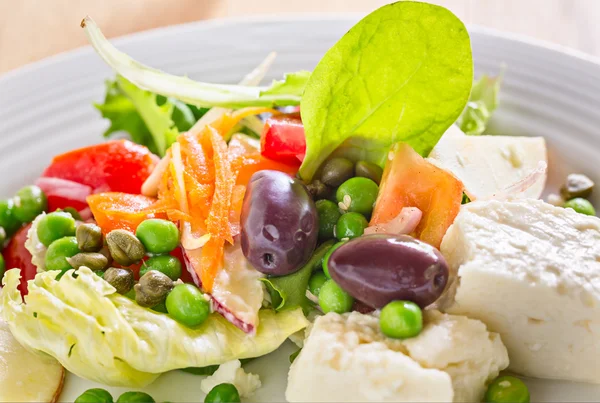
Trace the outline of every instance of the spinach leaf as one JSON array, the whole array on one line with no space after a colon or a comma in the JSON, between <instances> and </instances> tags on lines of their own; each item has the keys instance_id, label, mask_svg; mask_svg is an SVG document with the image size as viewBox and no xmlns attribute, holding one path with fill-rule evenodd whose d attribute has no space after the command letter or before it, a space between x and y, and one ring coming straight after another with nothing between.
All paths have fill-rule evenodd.
<instances>
[{"instance_id":1,"label":"spinach leaf","mask_svg":"<svg viewBox=\"0 0 600 403\"><path fill-rule=\"evenodd\" d=\"M498 96L502 75L495 77L490 77L484 74L479 80L474 83L469 100L466 107L458 119L457 124L464 133L468 135L480 135L484 132L491 117L492 112L498 107Z\"/></svg>"},{"instance_id":2,"label":"spinach leaf","mask_svg":"<svg viewBox=\"0 0 600 403\"><path fill-rule=\"evenodd\" d=\"M308 79L301 103L301 115L305 127L307 146L306 156L300 170L303 179L310 180L324 160L349 137L357 137L375 149L387 148L398 141L406 142L422 155L427 155L445 131L457 118L463 110L468 99L473 79L473 65L469 36L463 23L447 9L426 3L403 1L384 6L367 16L356 25L327 52Z\"/></svg>"},{"instance_id":3,"label":"spinach leaf","mask_svg":"<svg viewBox=\"0 0 600 403\"><path fill-rule=\"evenodd\" d=\"M299 271L285 276L264 278L261 279L266 285L270 295L272 305L276 311L294 309L298 307L302 307L306 315L312 303L306 298L306 292L312 272L321 268L323 259L327 251L336 243L332 240L324 243L317 248L310 259Z\"/></svg>"}]
</instances>

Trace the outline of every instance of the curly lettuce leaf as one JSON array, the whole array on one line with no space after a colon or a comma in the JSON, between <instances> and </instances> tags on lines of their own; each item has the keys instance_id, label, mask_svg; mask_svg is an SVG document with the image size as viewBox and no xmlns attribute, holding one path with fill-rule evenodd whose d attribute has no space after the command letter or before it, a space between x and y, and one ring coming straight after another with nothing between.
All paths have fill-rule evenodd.
<instances>
[{"instance_id":1,"label":"curly lettuce leaf","mask_svg":"<svg viewBox=\"0 0 600 403\"><path fill-rule=\"evenodd\" d=\"M490 77L484 74L479 80L474 83L469 100L466 107L458 119L457 124L464 133L468 135L481 135L485 130L493 112L498 107L498 97L502 76Z\"/></svg>"},{"instance_id":2,"label":"curly lettuce leaf","mask_svg":"<svg viewBox=\"0 0 600 403\"><path fill-rule=\"evenodd\" d=\"M103 116L111 121L110 127L105 131L104 136L109 138L114 132L125 131L131 136L132 141L146 146L154 153L163 156L168 148L175 140L180 131L186 131L197 121L191 109L179 101L159 96L151 92L140 89L123 77L117 76L114 81L107 81L107 87L105 99L103 104L95 104L96 108L101 112Z\"/></svg>"},{"instance_id":3,"label":"curly lettuce leaf","mask_svg":"<svg viewBox=\"0 0 600 403\"><path fill-rule=\"evenodd\" d=\"M373 148L386 148L397 142L406 142L422 155L427 155L448 127L455 122L467 103L473 80L473 65L469 35L463 23L447 9L427 3L401 1L380 8L360 21L325 54L309 78L301 101L301 113L306 133L307 151L300 172L303 179L310 180L324 160L349 137L358 137Z\"/></svg>"},{"instance_id":4,"label":"curly lettuce leaf","mask_svg":"<svg viewBox=\"0 0 600 403\"><path fill-rule=\"evenodd\" d=\"M44 352L56 358L65 368L79 376L112 386L143 387L158 377L160 373L179 368L207 366L221 364L232 360L260 356L276 350L291 334L306 327L308 323L300 309L278 313L271 310L260 311L260 325L254 337L246 334L229 323L221 315L213 314L198 328L187 328L166 315L141 307L131 300L117 293L114 288L86 267L77 270L77 278L73 277L74 271L68 272L57 281L55 272L40 273L28 285L29 293L24 304L18 289L20 271L15 269L6 272L0 297L2 308L0 315L7 321L14 336L25 347Z\"/></svg>"},{"instance_id":5,"label":"curly lettuce leaf","mask_svg":"<svg viewBox=\"0 0 600 403\"><path fill-rule=\"evenodd\" d=\"M91 18L86 17L81 24L91 45L102 59L118 73L140 88L168 97L172 97L186 103L200 107L212 107L239 108L249 106L282 106L299 104L304 88L311 72L303 71L286 75L283 81L274 81L270 87L254 87L250 86L213 84L198 82L185 77L174 76L153 68L143 65L117 49L107 40Z\"/></svg>"}]
</instances>

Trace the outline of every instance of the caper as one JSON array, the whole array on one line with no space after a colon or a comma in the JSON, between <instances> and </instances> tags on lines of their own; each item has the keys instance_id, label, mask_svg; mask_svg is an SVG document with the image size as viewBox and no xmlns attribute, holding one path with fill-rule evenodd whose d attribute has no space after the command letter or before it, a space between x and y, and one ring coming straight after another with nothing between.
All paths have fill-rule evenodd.
<instances>
[{"instance_id":1,"label":"caper","mask_svg":"<svg viewBox=\"0 0 600 403\"><path fill-rule=\"evenodd\" d=\"M105 245L99 250L101 251L97 252L103 255L107 258L107 265L109 266L113 263L113 259L108 249L108 247L109 246Z\"/></svg>"},{"instance_id":2,"label":"caper","mask_svg":"<svg viewBox=\"0 0 600 403\"><path fill-rule=\"evenodd\" d=\"M79 249L84 252L99 252L103 245L102 232L100 227L94 224L86 223L78 226L76 232L76 237Z\"/></svg>"},{"instance_id":3,"label":"caper","mask_svg":"<svg viewBox=\"0 0 600 403\"><path fill-rule=\"evenodd\" d=\"M114 267L106 270L103 277L105 281L106 281L114 287L118 293L123 295L128 293L132 288L135 282L133 270L126 268L114 268Z\"/></svg>"},{"instance_id":4,"label":"caper","mask_svg":"<svg viewBox=\"0 0 600 403\"><path fill-rule=\"evenodd\" d=\"M585 175L581 174L570 174L567 178L565 185L560 189L561 195L565 200L569 200L575 198L584 198L589 197L593 190L594 186L594 182L590 178Z\"/></svg>"},{"instance_id":5,"label":"caper","mask_svg":"<svg viewBox=\"0 0 600 403\"><path fill-rule=\"evenodd\" d=\"M333 189L326 185L322 182L317 179L307 185L307 189L313 200L317 200L326 199L333 193Z\"/></svg>"},{"instance_id":6,"label":"caper","mask_svg":"<svg viewBox=\"0 0 600 403\"><path fill-rule=\"evenodd\" d=\"M337 187L354 175L354 166L353 162L345 158L338 157L328 160L323 167L321 177L321 181L328 186Z\"/></svg>"},{"instance_id":7,"label":"caper","mask_svg":"<svg viewBox=\"0 0 600 403\"><path fill-rule=\"evenodd\" d=\"M103 254L99 253L95 253L79 253L67 259L69 263L74 269L78 269L83 266L90 268L92 270L100 270L105 269L108 265L108 259Z\"/></svg>"},{"instance_id":8,"label":"caper","mask_svg":"<svg viewBox=\"0 0 600 403\"><path fill-rule=\"evenodd\" d=\"M159 271L151 270L142 276L134 288L136 293L136 301L140 306L147 307L152 307L164 302L168 294L174 287L173 281L166 275Z\"/></svg>"},{"instance_id":9,"label":"caper","mask_svg":"<svg viewBox=\"0 0 600 403\"><path fill-rule=\"evenodd\" d=\"M139 239L132 233L128 231L120 229L111 231L107 234L106 239L109 251L113 259L122 266L129 266L137 262L143 258L145 254L145 248Z\"/></svg>"},{"instance_id":10,"label":"caper","mask_svg":"<svg viewBox=\"0 0 600 403\"><path fill-rule=\"evenodd\" d=\"M378 185L380 184L383 173L383 171L381 167L373 163L366 161L358 161L355 166L355 176L368 178L374 181Z\"/></svg>"}]
</instances>

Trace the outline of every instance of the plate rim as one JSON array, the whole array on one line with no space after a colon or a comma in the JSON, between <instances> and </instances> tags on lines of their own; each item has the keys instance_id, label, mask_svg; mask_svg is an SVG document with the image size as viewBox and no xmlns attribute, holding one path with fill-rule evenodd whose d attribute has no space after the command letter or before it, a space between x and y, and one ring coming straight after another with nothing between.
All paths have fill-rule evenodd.
<instances>
[{"instance_id":1,"label":"plate rim","mask_svg":"<svg viewBox=\"0 0 600 403\"><path fill-rule=\"evenodd\" d=\"M246 16L221 17L203 20L199 20L153 28L109 38L112 43L120 47L135 42L150 41L153 37L167 34L171 34L192 29L209 29L213 27L241 24L246 23L250 24L279 22L283 23L287 22L320 21L353 21L366 15L360 12L323 13L261 14ZM514 33L477 24L465 24L470 34L474 33L480 35L511 41L557 54L570 57L593 66L600 68L600 56L595 56L586 52L564 45L536 38L523 34ZM23 65L0 74L0 85L12 80L43 69L50 65L64 63L93 52L92 47L88 44L76 48L60 52Z\"/></svg>"}]
</instances>

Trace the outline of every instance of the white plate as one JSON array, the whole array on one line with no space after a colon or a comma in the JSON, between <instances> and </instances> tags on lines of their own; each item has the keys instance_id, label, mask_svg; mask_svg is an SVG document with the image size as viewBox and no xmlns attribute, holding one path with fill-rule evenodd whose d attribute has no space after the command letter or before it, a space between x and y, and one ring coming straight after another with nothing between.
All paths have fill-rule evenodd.
<instances>
[{"instance_id":1,"label":"white plate","mask_svg":"<svg viewBox=\"0 0 600 403\"><path fill-rule=\"evenodd\" d=\"M551 148L550 185L555 188L568 172L584 172L599 183L600 138L597 134L600 123L600 63L573 51L508 36L477 27L470 28L477 73L497 73L506 65L500 108L494 116L491 132L497 133L545 136ZM107 125L90 103L102 100L104 91L103 80L113 75L110 69L87 47L18 69L0 78L0 196L7 196L36 178L54 155L73 148L102 141L100 136ZM329 16L199 22L141 33L116 40L117 47L149 65L209 82L234 83L263 59L268 52L275 50L279 56L268 78L280 77L285 72L313 68L325 51L355 23L360 16ZM288 356L295 348L286 345L278 351L248 364L247 369L260 374L264 387L252 398L256 401L283 401L287 376ZM532 401L597 401L600 395L600 386L576 384L558 381L526 380L532 392ZM176 371L165 375L146 390L159 401L203 401L198 377ZM97 385L70 374L67 379L61 401L72 401L84 390ZM600 205L600 192L596 192L595 204ZM121 390L110 388L116 397Z\"/></svg>"}]
</instances>

